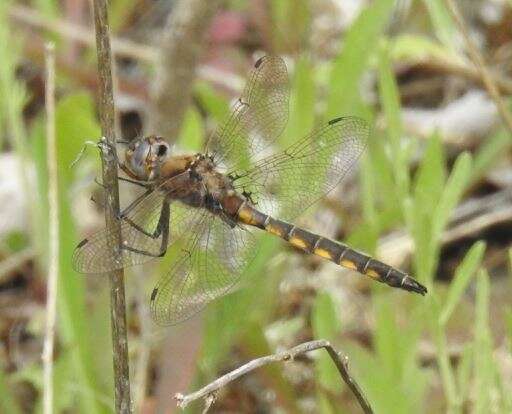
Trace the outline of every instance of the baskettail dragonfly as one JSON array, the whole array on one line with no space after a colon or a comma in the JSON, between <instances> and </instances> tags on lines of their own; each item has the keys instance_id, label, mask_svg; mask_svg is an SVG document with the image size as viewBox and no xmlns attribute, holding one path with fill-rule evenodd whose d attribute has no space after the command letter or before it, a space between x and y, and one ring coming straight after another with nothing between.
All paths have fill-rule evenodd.
<instances>
[{"instance_id":1,"label":"baskettail dragonfly","mask_svg":"<svg viewBox=\"0 0 512 414\"><path fill-rule=\"evenodd\" d=\"M257 251L257 240L252 229L258 228L281 238L302 251L319 256L390 286L425 295L427 289L407 274L344 244L318 235L292 224L300 214L336 186L365 150L370 128L365 121L356 117L342 117L330 120L283 151L272 151L287 122L288 117L289 83L286 67L281 57L265 56L256 62L241 96L235 103L231 114L208 140L202 153L181 155L173 154L164 137L148 136L129 143L120 167L128 177L124 179L145 187L145 191L120 213L121 239L113 256L111 246L118 239L106 230L102 230L81 241L74 252L73 263L75 270L82 273L103 273L124 267L143 263L166 254L172 254L172 266L159 280L151 295L151 314L158 324L175 324L192 316L213 300L229 292Z\"/></svg>"}]
</instances>

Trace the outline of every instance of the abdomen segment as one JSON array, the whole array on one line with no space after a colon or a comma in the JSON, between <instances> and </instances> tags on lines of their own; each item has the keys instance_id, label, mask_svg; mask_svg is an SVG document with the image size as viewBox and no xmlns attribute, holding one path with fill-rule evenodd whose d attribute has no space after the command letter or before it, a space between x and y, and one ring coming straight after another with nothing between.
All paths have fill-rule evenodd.
<instances>
[{"instance_id":1,"label":"abdomen segment","mask_svg":"<svg viewBox=\"0 0 512 414\"><path fill-rule=\"evenodd\" d=\"M408 275L382 262L353 249L341 243L328 239L262 213L248 205L244 203L239 210L238 215L239 220L246 224L260 228L287 241L295 247L331 261L343 267L354 270L375 280L390 286L418 293L422 295L428 292L425 287Z\"/></svg>"}]
</instances>

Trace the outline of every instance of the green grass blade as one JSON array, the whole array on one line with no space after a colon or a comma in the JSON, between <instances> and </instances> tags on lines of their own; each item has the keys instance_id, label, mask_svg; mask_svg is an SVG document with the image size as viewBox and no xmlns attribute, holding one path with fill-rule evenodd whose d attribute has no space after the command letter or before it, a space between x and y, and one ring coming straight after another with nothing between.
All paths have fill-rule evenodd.
<instances>
[{"instance_id":1,"label":"green grass blade","mask_svg":"<svg viewBox=\"0 0 512 414\"><path fill-rule=\"evenodd\" d=\"M474 413L488 413L494 386L495 364L492 355L492 338L489 325L489 309L490 287L489 277L486 271L482 270L479 274L477 279L475 311L474 340L475 345L474 352L474 379L475 383L474 398Z\"/></svg>"},{"instance_id":2,"label":"green grass blade","mask_svg":"<svg viewBox=\"0 0 512 414\"><path fill-rule=\"evenodd\" d=\"M435 210L432 233L432 237L433 241L438 242L453 210L456 206L466 188L472 173L472 161L470 153L464 152L456 160L452 171L441 196L438 206Z\"/></svg>"},{"instance_id":3,"label":"green grass blade","mask_svg":"<svg viewBox=\"0 0 512 414\"><path fill-rule=\"evenodd\" d=\"M505 131L500 131L484 141L474 156L474 162L473 164L471 181L474 183L478 182L489 170L497 160L500 157L507 153L512 144L512 141L509 134Z\"/></svg>"},{"instance_id":4,"label":"green grass blade","mask_svg":"<svg viewBox=\"0 0 512 414\"><path fill-rule=\"evenodd\" d=\"M445 393L448 407L448 411L458 412L457 411L461 404L459 393L457 389L457 384L455 380L455 374L450 359L447 340L447 335L445 331L445 327L439 324L439 317L441 306L436 295L432 295L430 299L430 307L429 311L431 327L437 350L436 358L439 368L440 375L444 393Z\"/></svg>"},{"instance_id":5,"label":"green grass blade","mask_svg":"<svg viewBox=\"0 0 512 414\"><path fill-rule=\"evenodd\" d=\"M312 326L315 339L322 339L334 341L340 330L340 325L334 303L328 293L321 293L315 299L312 315ZM334 392L339 392L340 386L340 381L339 374L327 353L322 352L318 357L316 363L317 381L325 388Z\"/></svg>"},{"instance_id":6,"label":"green grass blade","mask_svg":"<svg viewBox=\"0 0 512 414\"><path fill-rule=\"evenodd\" d=\"M428 11L435 32L439 40L448 48L453 49L453 42L455 33L455 29L448 11L445 6L444 2L441 0L424 0L423 2Z\"/></svg>"},{"instance_id":7,"label":"green grass blade","mask_svg":"<svg viewBox=\"0 0 512 414\"><path fill-rule=\"evenodd\" d=\"M459 362L457 368L457 377L460 396L460 401L462 402L468 400L471 384L471 376L473 365L473 349L472 345L467 344L464 348Z\"/></svg>"},{"instance_id":8,"label":"green grass blade","mask_svg":"<svg viewBox=\"0 0 512 414\"><path fill-rule=\"evenodd\" d=\"M292 79L290 102L290 116L285 130L280 140L281 147L286 148L298 140L312 130L314 123L315 112L314 108L315 98L315 85L313 77L313 71L311 63L308 59L303 57L296 62L295 68L295 72Z\"/></svg>"},{"instance_id":9,"label":"green grass blade","mask_svg":"<svg viewBox=\"0 0 512 414\"><path fill-rule=\"evenodd\" d=\"M348 32L344 39L343 50L334 62L329 83L329 95L327 99L327 117L331 118L342 115L355 114L359 113L360 101L358 84L367 65L368 60L378 44L379 39L387 25L395 4L394 0L382 0L372 3L369 7L363 10Z\"/></svg>"},{"instance_id":10,"label":"green grass blade","mask_svg":"<svg viewBox=\"0 0 512 414\"><path fill-rule=\"evenodd\" d=\"M485 242L479 241L473 245L457 268L452 282L449 289L447 299L443 307L439 321L440 325L445 325L448 321L470 282L471 279L480 266L485 252L486 246Z\"/></svg>"},{"instance_id":11,"label":"green grass blade","mask_svg":"<svg viewBox=\"0 0 512 414\"><path fill-rule=\"evenodd\" d=\"M391 65L389 56L389 52L387 44L383 43L379 55L379 83L380 99L386 119L387 132L391 146L391 157L393 161L391 164L393 169L397 195L400 200L404 200L408 195L410 182L409 177L408 159L409 155L407 149L402 146L402 138L403 132L400 113L400 101L399 92Z\"/></svg>"}]
</instances>

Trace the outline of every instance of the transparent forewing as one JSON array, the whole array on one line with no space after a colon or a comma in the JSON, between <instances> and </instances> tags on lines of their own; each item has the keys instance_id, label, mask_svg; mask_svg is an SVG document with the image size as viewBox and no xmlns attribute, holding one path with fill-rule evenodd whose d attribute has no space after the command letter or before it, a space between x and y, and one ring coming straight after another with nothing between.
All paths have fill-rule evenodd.
<instances>
[{"instance_id":1,"label":"transparent forewing","mask_svg":"<svg viewBox=\"0 0 512 414\"><path fill-rule=\"evenodd\" d=\"M157 189L144 198L125 218L121 219L121 247L118 255L112 255L112 246L116 245L116 237L105 228L80 242L74 252L72 260L73 266L76 271L82 273L102 273L125 267L144 263L161 254L168 244L180 238L200 213L200 210L187 207L178 202L171 203L169 207L169 215L170 219L161 224L162 228L157 232L164 201L164 195ZM166 241L164 238L166 229L169 233Z\"/></svg>"},{"instance_id":2,"label":"transparent forewing","mask_svg":"<svg viewBox=\"0 0 512 414\"><path fill-rule=\"evenodd\" d=\"M280 57L273 56L265 56L257 61L241 96L235 104L231 115L221 127L213 134L206 149L213 156L216 163L231 166L254 160L262 151L281 134L288 120L289 83L286 65Z\"/></svg>"},{"instance_id":3,"label":"transparent forewing","mask_svg":"<svg viewBox=\"0 0 512 414\"><path fill-rule=\"evenodd\" d=\"M179 243L173 244L168 254L173 258L173 265L169 270L159 281L151 296L151 311L153 319L160 325L172 325L187 319L201 310L211 301L226 294L238 280L246 265L254 256L256 252L256 246L254 237L247 228L237 226L233 228L217 217L205 211L201 220L197 221Z\"/></svg>"},{"instance_id":4,"label":"transparent forewing","mask_svg":"<svg viewBox=\"0 0 512 414\"><path fill-rule=\"evenodd\" d=\"M299 215L312 204L335 187L364 151L369 133L369 127L364 120L354 117L344 117L332 120L280 153L264 158L247 171L234 171L230 173L235 179L234 184L236 189L241 192L245 192L254 203L258 209L268 214L273 214L286 220L291 220Z\"/></svg>"}]
</instances>

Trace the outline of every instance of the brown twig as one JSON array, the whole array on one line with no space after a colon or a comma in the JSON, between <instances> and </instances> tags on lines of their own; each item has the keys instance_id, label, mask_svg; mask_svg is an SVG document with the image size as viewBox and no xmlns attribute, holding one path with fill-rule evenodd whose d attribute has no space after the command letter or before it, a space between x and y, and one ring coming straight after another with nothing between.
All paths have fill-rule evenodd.
<instances>
[{"instance_id":1,"label":"brown twig","mask_svg":"<svg viewBox=\"0 0 512 414\"><path fill-rule=\"evenodd\" d=\"M502 99L500 93L493 76L486 66L485 60L472 40L465 23L456 5L453 0L445 0L447 7L459 29L465 41L468 52L481 76L483 82L488 92L495 103L502 118L508 130L512 133L512 116Z\"/></svg>"},{"instance_id":2,"label":"brown twig","mask_svg":"<svg viewBox=\"0 0 512 414\"><path fill-rule=\"evenodd\" d=\"M44 347L42 356L44 368L44 380L43 413L48 414L53 413L53 361L56 315L57 284L59 268L59 214L58 193L55 120L55 50L53 42L46 45L46 82L45 95L46 117L47 152L48 186L49 221L49 261L47 283L46 321Z\"/></svg>"},{"instance_id":3,"label":"brown twig","mask_svg":"<svg viewBox=\"0 0 512 414\"><path fill-rule=\"evenodd\" d=\"M169 17L165 30L162 36L160 61L157 69L155 82L153 86L153 106L151 113L149 132L175 139L178 133L192 95L193 82L196 76L196 70L201 53L204 48L204 36L210 25L212 19L221 2L220 0L180 0L175 6L172 13Z\"/></svg>"},{"instance_id":4,"label":"brown twig","mask_svg":"<svg viewBox=\"0 0 512 414\"><path fill-rule=\"evenodd\" d=\"M211 406L218 390L238 378L256 369L274 362L291 361L299 355L323 348L327 351L336 366L340 375L357 399L362 409L365 413L374 413L370 405L359 386L350 375L348 369L348 358L339 354L327 340L316 340L303 343L285 351L255 359L224 375L197 391L187 395L179 394L174 395L179 407L184 408L193 401L204 398L206 406L206 410Z\"/></svg>"},{"instance_id":5,"label":"brown twig","mask_svg":"<svg viewBox=\"0 0 512 414\"><path fill-rule=\"evenodd\" d=\"M120 223L117 219L119 212L119 193L117 177L118 176L115 131L115 116L113 92L112 63L108 21L106 0L94 0L93 4L99 76L99 110L101 126L103 136L100 147L102 154L102 179L105 189L105 213L106 227L112 236L111 255L116 256L120 255L121 235ZM110 273L111 318L112 330L114 376L115 388L115 404L117 413L129 413L131 409L126 320L124 277L124 271L120 269Z\"/></svg>"}]
</instances>

